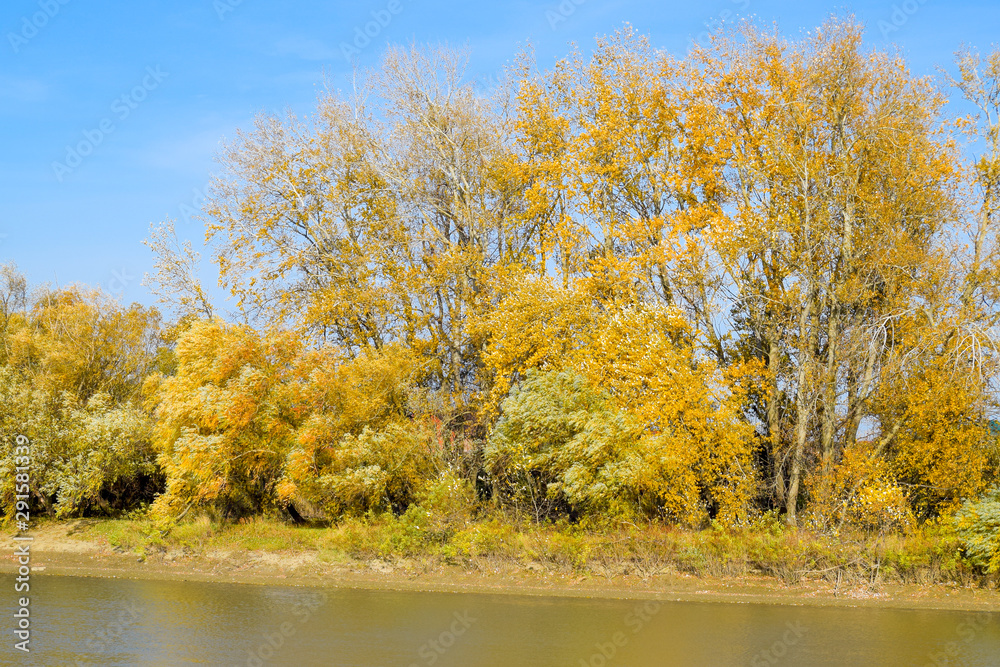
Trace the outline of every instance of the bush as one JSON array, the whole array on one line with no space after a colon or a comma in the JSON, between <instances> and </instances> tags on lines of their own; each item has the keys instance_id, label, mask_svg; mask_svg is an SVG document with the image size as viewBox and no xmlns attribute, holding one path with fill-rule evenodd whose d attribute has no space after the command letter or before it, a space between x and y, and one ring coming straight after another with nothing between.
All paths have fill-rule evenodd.
<instances>
[{"instance_id":1,"label":"bush","mask_svg":"<svg viewBox=\"0 0 1000 667\"><path fill-rule=\"evenodd\" d=\"M323 509L328 516L389 511L400 513L415 501L417 494L436 473L430 433L416 425L391 424L384 429L376 431L366 427L359 435L347 435L326 452L324 464L314 482L308 485L309 500Z\"/></svg>"},{"instance_id":2,"label":"bush","mask_svg":"<svg viewBox=\"0 0 1000 667\"><path fill-rule=\"evenodd\" d=\"M303 516L332 519L346 513L355 515L387 511L402 513L413 501L426 480L435 478L440 455L427 420L410 410L421 365L411 352L391 344L381 349L365 349L352 359L331 348L310 352L297 359L294 371L295 380L285 389L291 413L298 419L277 493L282 502Z\"/></svg>"},{"instance_id":3,"label":"bush","mask_svg":"<svg viewBox=\"0 0 1000 667\"><path fill-rule=\"evenodd\" d=\"M826 476L820 473L808 479L812 502L807 512L810 523L816 528L822 530L833 528L837 531L845 525L868 531L884 533L911 530L916 524L909 500L892 473L890 465L873 452L870 443L859 443L844 450L841 460Z\"/></svg>"},{"instance_id":4,"label":"bush","mask_svg":"<svg viewBox=\"0 0 1000 667\"><path fill-rule=\"evenodd\" d=\"M979 500L966 502L955 515L956 532L963 544L966 558L974 565L992 574L1000 571L1000 488L996 488Z\"/></svg>"},{"instance_id":5,"label":"bush","mask_svg":"<svg viewBox=\"0 0 1000 667\"><path fill-rule=\"evenodd\" d=\"M147 384L155 409L156 424L154 441L167 481L167 490L154 504L154 514L174 517L195 506L217 509L226 519L236 519L273 509L277 505L276 486L280 479L293 434L291 419L283 399L287 372L299 346L289 335L263 336L246 326L226 325L216 321L193 322L177 341L177 374L168 377L152 376Z\"/></svg>"},{"instance_id":6,"label":"bush","mask_svg":"<svg viewBox=\"0 0 1000 667\"><path fill-rule=\"evenodd\" d=\"M416 497L417 506L425 512L424 524L433 537L444 542L457 531L466 528L473 520L477 503L476 495L469 481L458 477L448 470L436 480L429 483Z\"/></svg>"},{"instance_id":7,"label":"bush","mask_svg":"<svg viewBox=\"0 0 1000 667\"><path fill-rule=\"evenodd\" d=\"M581 376L566 372L547 372L529 371L524 382L514 389L502 405L503 414L489 440L485 452L485 463L500 499L532 514L536 520L570 511L580 512L607 508L618 505L621 489L634 475L635 458L628 451L634 447L638 435L624 417L612 408L608 394L592 388Z\"/></svg>"},{"instance_id":8,"label":"bush","mask_svg":"<svg viewBox=\"0 0 1000 667\"><path fill-rule=\"evenodd\" d=\"M31 489L37 503L36 510L52 513L61 518L96 512L110 514L127 509L143 501L149 501L160 485L155 454L150 443L150 425L147 415L127 404L115 406L104 393L98 393L83 404L67 392L53 394L40 390L33 390L10 369L3 366L0 370L0 429L4 437L0 445L0 478L12 480L18 461L14 458L18 435L24 435L30 444L31 462ZM5 484L0 492L4 508L13 506L14 484Z\"/></svg>"},{"instance_id":9,"label":"bush","mask_svg":"<svg viewBox=\"0 0 1000 667\"><path fill-rule=\"evenodd\" d=\"M740 429L727 431L714 421L707 401L682 415L649 408L648 424L642 424L640 415L610 393L591 384L584 377L568 371L529 371L524 381L502 402L502 414L486 446L485 461L499 499L529 513L537 520L562 516L581 518L603 515L621 518L658 517L690 525L702 525L713 512L726 525L746 516L747 488L754 477L740 473L749 469L748 446ZM663 416L658 422L651 414Z\"/></svg>"}]
</instances>

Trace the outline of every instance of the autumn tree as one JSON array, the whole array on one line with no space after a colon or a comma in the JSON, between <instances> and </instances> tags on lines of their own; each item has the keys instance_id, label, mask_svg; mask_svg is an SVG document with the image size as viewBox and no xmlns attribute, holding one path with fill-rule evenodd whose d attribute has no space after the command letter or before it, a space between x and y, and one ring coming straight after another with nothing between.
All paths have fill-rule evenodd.
<instances>
[{"instance_id":1,"label":"autumn tree","mask_svg":"<svg viewBox=\"0 0 1000 667\"><path fill-rule=\"evenodd\" d=\"M497 492L543 499L573 513L606 506L608 470L630 475L617 494L650 515L695 524L711 517L737 524L758 509L781 508L793 526L805 504L817 523L850 519L884 527L869 511L878 496L909 504L893 525L946 512L993 482L995 458L982 426L993 406L997 285L998 57L961 54L955 84L975 113L956 120L945 116L945 94L932 79L915 76L900 54L867 47L860 24L836 18L798 40L747 23L718 33L683 59L669 55L627 27L541 72L526 53L510 69L511 82L490 99L464 77L464 53L390 48L377 73L355 77L349 94L325 93L311 118L264 116L226 148L205 214L215 262L248 324L232 331L221 324L197 280L196 253L164 226L152 238L163 295L199 322L178 352L178 375L162 379L159 441L182 499L225 490L198 476L203 469L235 475L225 493L260 482L251 500L222 499L250 511L269 503L307 504L328 515L405 505L443 460L435 449L438 427L483 446ZM540 406L556 415L549 442L531 435L531 410ZM248 422L212 412L255 404ZM959 131L980 153L963 165ZM241 385L243 372L255 378L257 395ZM198 337L213 341L200 362ZM230 347L248 356L225 364ZM216 403L186 398L197 389Z\"/></svg>"},{"instance_id":2,"label":"autumn tree","mask_svg":"<svg viewBox=\"0 0 1000 667\"><path fill-rule=\"evenodd\" d=\"M156 501L155 510L166 516L180 516L193 507L213 509L228 518L235 518L277 507L277 486L282 476L293 432L289 406L281 400L284 383L298 348L290 335L265 337L242 325L228 325L215 321L196 321L182 334L177 344L177 367L175 375L150 375L147 390L156 421L153 441L166 481L166 490Z\"/></svg>"},{"instance_id":3,"label":"autumn tree","mask_svg":"<svg viewBox=\"0 0 1000 667\"><path fill-rule=\"evenodd\" d=\"M728 214L720 219L714 236L726 283L734 289L736 325L747 351L767 362L772 384L759 415L769 448L775 491L794 525L803 477L810 470L830 471L844 447L853 445L862 419L872 415L871 400L893 355L909 355L914 349L900 349L888 330L918 303L917 283L940 266L938 241L953 217L954 152L939 115L943 99L930 82L912 76L901 58L864 49L860 26L850 21L832 21L800 42L789 42L778 35L747 27L735 35L722 35L696 56L704 65L726 137ZM885 422L879 438L890 439L899 426Z\"/></svg>"},{"instance_id":4,"label":"autumn tree","mask_svg":"<svg viewBox=\"0 0 1000 667\"><path fill-rule=\"evenodd\" d=\"M193 241L187 240L181 241L176 232L174 221L169 219L158 225L151 225L149 238L144 242L154 255L154 273L144 276L143 284L149 288L162 304L172 309L179 319L195 317L212 320L216 309L199 274L201 267L201 254L194 249Z\"/></svg>"},{"instance_id":5,"label":"autumn tree","mask_svg":"<svg viewBox=\"0 0 1000 667\"><path fill-rule=\"evenodd\" d=\"M499 168L504 151L505 122L463 77L463 53L393 49L386 55L379 73L359 84L352 96L325 95L311 121L260 117L253 132L242 134L222 155L225 172L215 184L207 210L210 235L217 244L221 276L243 307L271 322L284 322L318 341L338 345L350 354L398 342L430 361L426 382L446 394L454 410L461 410L483 387L479 357L483 341L469 334L469 322L489 304L487 285L493 272L525 250L521 231L508 225L509 209L517 204L514 188Z\"/></svg>"},{"instance_id":6,"label":"autumn tree","mask_svg":"<svg viewBox=\"0 0 1000 667\"><path fill-rule=\"evenodd\" d=\"M14 447L20 434L32 442L33 479L32 494L37 510L61 516L118 512L152 500L160 489L161 479L151 444L149 415L141 408L141 384L157 365L161 342L159 312L136 305L125 307L98 291L79 287L30 289L24 276L8 265L3 270L0 292L3 305L0 346L4 352L0 375L3 408L0 412L0 473L8 480L14 469ZM11 500L14 487L5 486L3 498Z\"/></svg>"},{"instance_id":7,"label":"autumn tree","mask_svg":"<svg viewBox=\"0 0 1000 667\"><path fill-rule=\"evenodd\" d=\"M295 362L294 379L287 391L298 421L283 478L278 488L279 497L299 515L338 517L346 513L363 513L369 511L404 511L428 481L434 479L445 465L443 443L435 442L435 434L427 420L433 413L421 399L420 382L425 371L421 360L407 349L393 343L380 349L366 348L352 359L330 347L307 352Z\"/></svg>"}]
</instances>

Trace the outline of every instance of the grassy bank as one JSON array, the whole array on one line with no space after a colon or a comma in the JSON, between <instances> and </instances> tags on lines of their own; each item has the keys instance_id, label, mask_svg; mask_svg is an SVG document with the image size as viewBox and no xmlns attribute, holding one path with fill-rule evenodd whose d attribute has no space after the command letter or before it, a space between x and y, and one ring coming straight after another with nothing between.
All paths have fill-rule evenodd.
<instances>
[{"instance_id":1,"label":"grassy bank","mask_svg":"<svg viewBox=\"0 0 1000 667\"><path fill-rule=\"evenodd\" d=\"M457 529L439 527L427 513L409 512L400 517L387 515L345 520L331 527L304 527L262 517L234 523L216 523L206 517L167 526L147 519L91 520L80 523L73 536L140 559L157 559L169 553L192 557L259 552L282 554L307 554L319 563L340 564L381 562L389 567L402 563L421 572L446 567L484 573L521 570L609 578L632 577L647 578L665 573L723 578L770 577L787 584L821 580L836 586L877 588L886 584L949 584L996 589L998 577L984 574L961 559L960 542L943 527L929 527L906 534L826 534L787 529L779 521L764 521L746 529L693 531L656 525L622 524L587 530L577 525L518 523L500 517L475 521Z\"/></svg>"}]
</instances>

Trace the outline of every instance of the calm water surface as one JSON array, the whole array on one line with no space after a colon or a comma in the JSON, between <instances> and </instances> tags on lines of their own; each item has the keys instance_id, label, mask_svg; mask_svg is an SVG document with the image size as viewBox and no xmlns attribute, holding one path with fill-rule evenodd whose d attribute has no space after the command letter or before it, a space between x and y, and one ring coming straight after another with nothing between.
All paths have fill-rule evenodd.
<instances>
[{"instance_id":1,"label":"calm water surface","mask_svg":"<svg viewBox=\"0 0 1000 667\"><path fill-rule=\"evenodd\" d=\"M140 581L34 575L32 579L32 653L27 658L13 650L13 623L5 620L0 663L31 665L260 665L398 667L498 666L637 667L641 666L816 665L935 665L1000 666L1000 614L674 602L658 604L629 601L435 593L409 593L180 582ZM0 575L4 617L10 620L14 606L13 577Z\"/></svg>"}]
</instances>

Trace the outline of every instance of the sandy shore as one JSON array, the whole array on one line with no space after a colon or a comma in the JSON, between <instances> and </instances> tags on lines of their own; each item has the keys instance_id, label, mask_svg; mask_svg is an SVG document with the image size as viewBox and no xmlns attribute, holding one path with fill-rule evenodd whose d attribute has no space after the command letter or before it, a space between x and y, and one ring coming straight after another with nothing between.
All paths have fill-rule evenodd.
<instances>
[{"instance_id":1,"label":"sandy shore","mask_svg":"<svg viewBox=\"0 0 1000 667\"><path fill-rule=\"evenodd\" d=\"M795 605L880 607L1000 612L1000 592L938 584L925 586L888 584L875 587L839 587L824 581L804 581L793 586L768 577L722 579L667 572L648 577L630 576L609 578L573 575L549 570L537 563L518 569L470 569L406 560L391 563L379 560L336 563L321 562L313 552L212 551L202 554L173 550L147 557L117 552L94 542L72 537L68 525L48 526L32 534L32 565L35 576L73 576L303 586L343 587L368 589L663 600ZM0 561L0 573L12 573L17 569L10 538Z\"/></svg>"}]
</instances>

